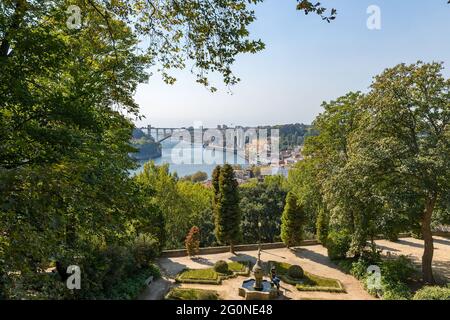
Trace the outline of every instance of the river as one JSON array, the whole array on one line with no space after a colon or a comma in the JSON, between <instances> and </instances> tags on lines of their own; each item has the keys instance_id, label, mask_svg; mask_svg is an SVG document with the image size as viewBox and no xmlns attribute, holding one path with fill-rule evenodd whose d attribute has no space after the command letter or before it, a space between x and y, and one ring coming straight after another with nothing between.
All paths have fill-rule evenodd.
<instances>
[{"instance_id":1,"label":"river","mask_svg":"<svg viewBox=\"0 0 450 320\"><path fill-rule=\"evenodd\" d=\"M210 178L212 173L212 172L216 166L227 162L231 164L239 164L244 167L248 165L244 158L227 151L228 152L217 151L205 148L199 144L191 144L184 142L163 141L162 144L162 156L153 160L156 165L169 164L169 171L172 173L176 172L179 177L190 175L198 171L202 171L207 173ZM144 164L151 160L147 160L143 161L140 161L140 167L130 174L135 174L141 172ZM219 154L223 152L223 156ZM181 161L182 157L185 161Z\"/></svg>"}]
</instances>

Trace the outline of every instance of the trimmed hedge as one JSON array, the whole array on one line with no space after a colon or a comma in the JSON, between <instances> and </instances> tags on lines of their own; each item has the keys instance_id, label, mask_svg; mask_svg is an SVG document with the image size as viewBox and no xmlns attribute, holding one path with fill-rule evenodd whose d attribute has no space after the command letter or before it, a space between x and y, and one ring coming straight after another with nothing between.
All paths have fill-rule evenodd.
<instances>
[{"instance_id":1,"label":"trimmed hedge","mask_svg":"<svg viewBox=\"0 0 450 320\"><path fill-rule=\"evenodd\" d=\"M274 261L269 261L269 265L275 266L277 274L283 282L296 286L297 290L302 291L313 291L342 293L346 292L344 287L340 281L336 279L328 278L319 276L309 273L305 271L303 279L294 279L288 275L288 271L291 265L287 263Z\"/></svg>"},{"instance_id":2,"label":"trimmed hedge","mask_svg":"<svg viewBox=\"0 0 450 320\"><path fill-rule=\"evenodd\" d=\"M219 300L219 296L217 292L215 291L210 290L194 289L174 288L166 295L165 299L170 300Z\"/></svg>"},{"instance_id":3,"label":"trimmed hedge","mask_svg":"<svg viewBox=\"0 0 450 320\"><path fill-rule=\"evenodd\" d=\"M426 286L416 292L413 298L413 300L450 300L450 287L428 286Z\"/></svg>"},{"instance_id":4,"label":"trimmed hedge","mask_svg":"<svg viewBox=\"0 0 450 320\"><path fill-rule=\"evenodd\" d=\"M186 283L209 284L214 284L216 285L221 284L222 280L233 278L239 276L248 276L250 271L248 262L227 262L228 273L220 273L215 271L214 268L198 269L186 269L179 273L176 278L175 281L179 283Z\"/></svg>"}]
</instances>

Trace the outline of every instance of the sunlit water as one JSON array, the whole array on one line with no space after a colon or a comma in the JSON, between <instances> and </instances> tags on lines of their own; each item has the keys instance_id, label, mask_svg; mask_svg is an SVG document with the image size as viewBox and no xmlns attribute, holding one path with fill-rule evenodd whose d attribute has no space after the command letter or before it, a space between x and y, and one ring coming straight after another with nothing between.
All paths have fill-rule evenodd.
<instances>
[{"instance_id":1,"label":"sunlit water","mask_svg":"<svg viewBox=\"0 0 450 320\"><path fill-rule=\"evenodd\" d=\"M185 142L162 142L162 156L152 160L140 161L141 166L130 174L135 174L141 172L143 168L143 164L149 161L154 161L155 165L169 164L169 171L172 173L176 172L179 177L190 175L199 171L202 171L207 173L209 177L216 166L225 163L238 164L244 167L248 165L244 158L234 154L231 152L215 151L211 149L207 149L199 144L192 145Z\"/></svg>"}]
</instances>

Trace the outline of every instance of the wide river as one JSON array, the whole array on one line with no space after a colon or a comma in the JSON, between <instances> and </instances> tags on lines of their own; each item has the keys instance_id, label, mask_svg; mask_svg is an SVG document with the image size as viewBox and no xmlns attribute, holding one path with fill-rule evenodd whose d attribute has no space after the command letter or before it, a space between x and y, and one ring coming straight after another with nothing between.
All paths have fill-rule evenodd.
<instances>
[{"instance_id":1,"label":"wide river","mask_svg":"<svg viewBox=\"0 0 450 320\"><path fill-rule=\"evenodd\" d=\"M199 144L194 144L192 145L185 142L170 142L162 142L162 156L152 160L156 165L169 164L169 171L172 173L176 172L179 177L190 175L198 171L202 171L207 173L210 178L212 172L217 165L226 163L235 164L239 164L244 167L248 165L244 158L229 152L215 151L205 148ZM140 167L135 171L130 174L142 172L143 164L151 160L140 161Z\"/></svg>"}]
</instances>

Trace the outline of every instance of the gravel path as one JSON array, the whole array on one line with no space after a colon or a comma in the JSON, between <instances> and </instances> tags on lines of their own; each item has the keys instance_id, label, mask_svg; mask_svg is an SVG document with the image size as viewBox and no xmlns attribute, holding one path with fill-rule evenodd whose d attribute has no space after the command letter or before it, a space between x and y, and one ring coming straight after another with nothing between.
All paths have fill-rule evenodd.
<instances>
[{"instance_id":1,"label":"gravel path","mask_svg":"<svg viewBox=\"0 0 450 320\"><path fill-rule=\"evenodd\" d=\"M344 273L328 258L326 248L320 245L299 247L292 251L287 248L263 250L261 256L262 261L274 260L294 264L298 264L308 272L321 276L337 279L344 285L347 293L307 292L299 292L295 287L282 282L281 288L284 294L284 299L311 299L344 300L369 300L374 298L365 291L359 281L352 276ZM234 255L227 253L211 254L192 259L188 257L168 258L159 258L158 263L164 273L165 277L154 282L141 294L140 299L161 299L170 287L179 286L183 288L194 288L216 290L223 299L243 299L238 294L238 289L245 277L239 277L223 281L221 285L181 284L175 284L173 280L176 275L185 268L204 268L211 267L217 260L236 261L256 261L257 251L244 251ZM411 238L403 238L396 242L392 242L385 240L376 241L377 245L387 254L388 250L391 255L406 255L419 265L423 250L423 241ZM442 237L435 237L435 249L433 265L436 274L450 280L450 240Z\"/></svg>"}]
</instances>

